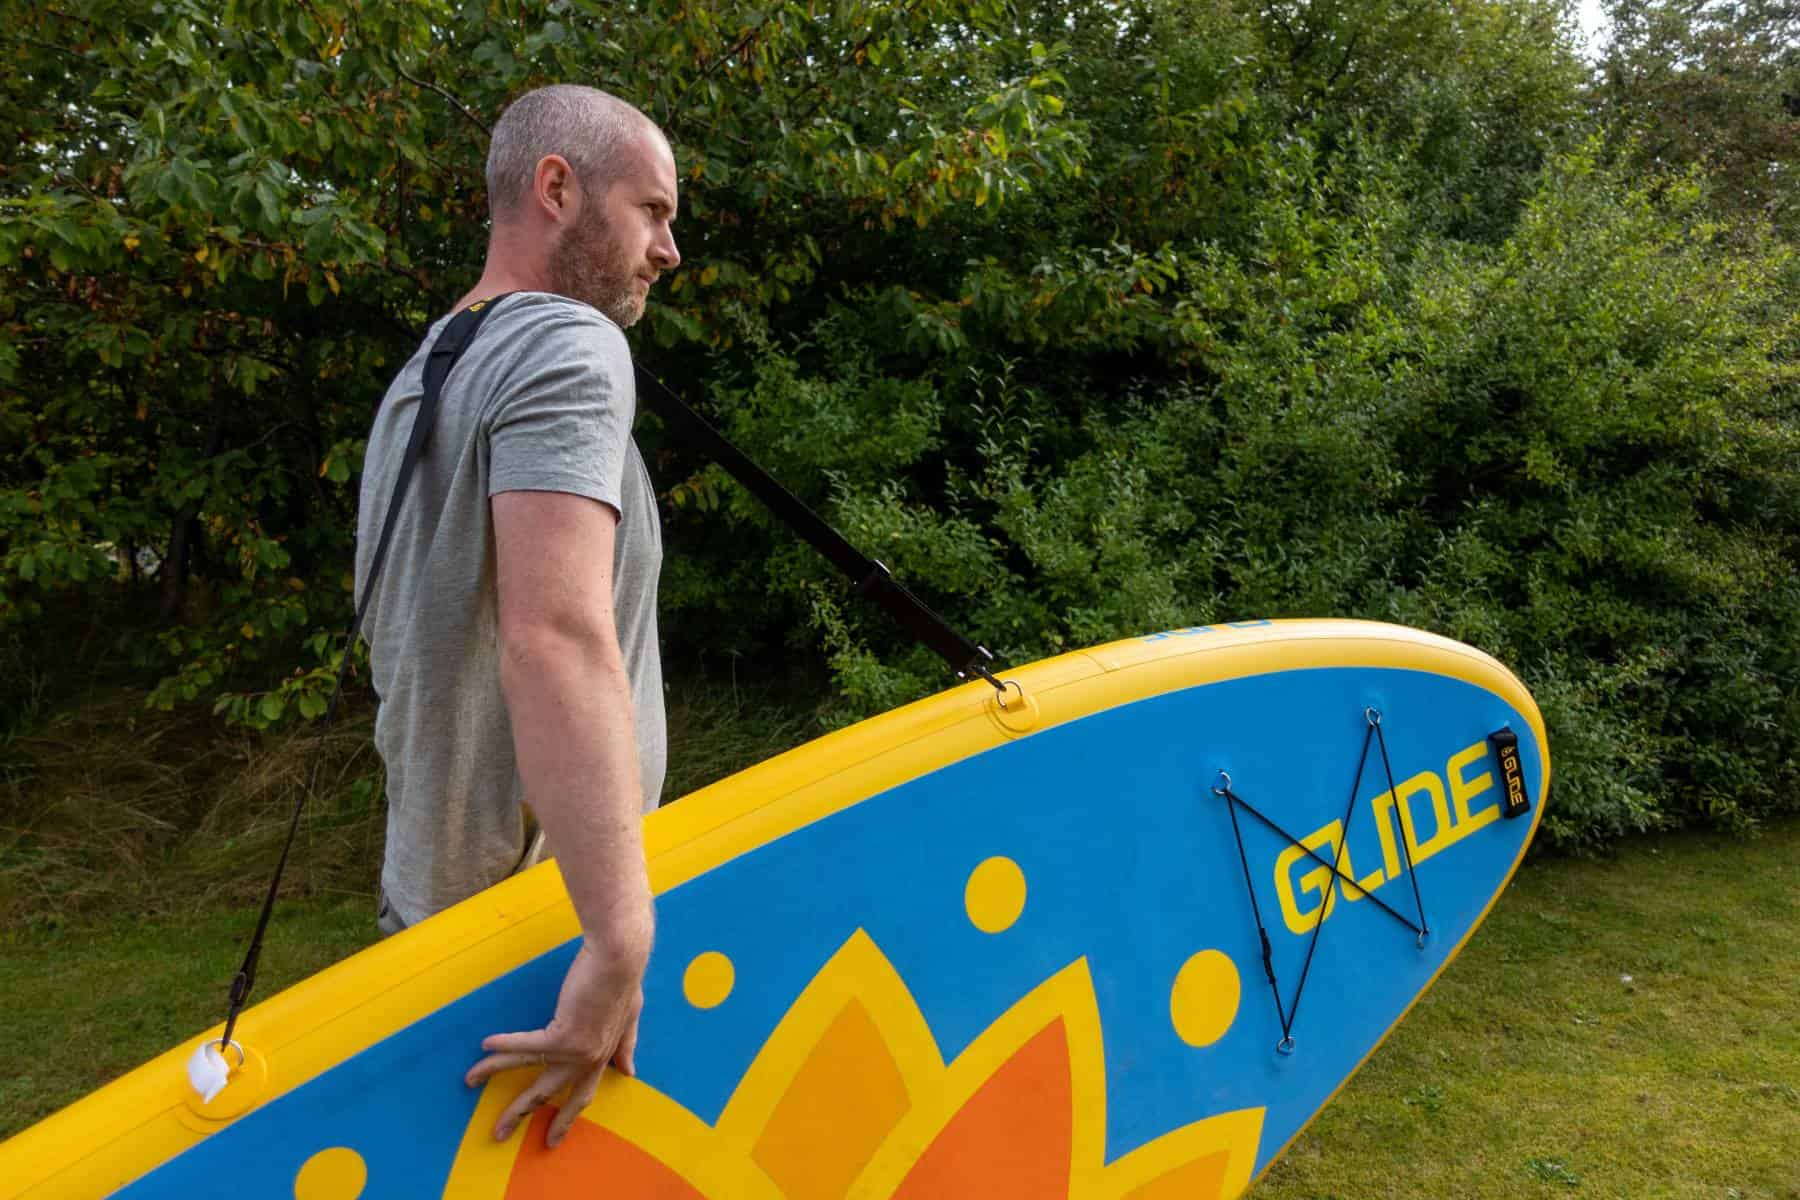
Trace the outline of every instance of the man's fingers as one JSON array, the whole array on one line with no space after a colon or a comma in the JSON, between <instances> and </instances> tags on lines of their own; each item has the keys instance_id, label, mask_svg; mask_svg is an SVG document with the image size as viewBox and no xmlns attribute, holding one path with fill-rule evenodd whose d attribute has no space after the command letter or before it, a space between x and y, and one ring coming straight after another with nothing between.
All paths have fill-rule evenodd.
<instances>
[{"instance_id":1,"label":"man's fingers","mask_svg":"<svg viewBox=\"0 0 1800 1200\"><path fill-rule=\"evenodd\" d=\"M602 1066L589 1071L577 1079L571 1088L568 1099L559 1110L547 1133L547 1145L554 1150L560 1144L579 1115L592 1103L605 1068Z\"/></svg>"},{"instance_id":2,"label":"man's fingers","mask_svg":"<svg viewBox=\"0 0 1800 1200\"><path fill-rule=\"evenodd\" d=\"M496 1123L492 1134L496 1141L504 1141L510 1137L521 1121L528 1120L535 1111L554 1098L568 1081L572 1068L558 1066L544 1071L509 1104Z\"/></svg>"},{"instance_id":3,"label":"man's fingers","mask_svg":"<svg viewBox=\"0 0 1800 1200\"><path fill-rule=\"evenodd\" d=\"M483 1040L482 1047L490 1053L465 1073L465 1083L473 1088L499 1072L527 1066L546 1066L560 1061L568 1063L570 1055L561 1053L549 1029L490 1035Z\"/></svg>"},{"instance_id":4,"label":"man's fingers","mask_svg":"<svg viewBox=\"0 0 1800 1200\"><path fill-rule=\"evenodd\" d=\"M490 1035L481 1043L488 1054L465 1073L465 1083L474 1088L502 1072L535 1066L543 1068L533 1082L508 1103L493 1127L493 1137L503 1142L537 1110L567 1089L570 1097L555 1116L546 1132L547 1146L554 1148L565 1138L575 1119L591 1103L609 1063L627 1076L635 1076L635 1050L643 1001L641 986L631 982L621 989L603 988L598 1003L587 1004L584 1019L567 1018L562 1009L583 1010L570 999L572 983L566 979L556 1018L543 1030ZM578 954L575 967L584 961Z\"/></svg>"},{"instance_id":5,"label":"man's fingers","mask_svg":"<svg viewBox=\"0 0 1800 1200\"><path fill-rule=\"evenodd\" d=\"M533 1031L496 1034L484 1038L481 1048L491 1053L516 1053L524 1055L532 1055L553 1050L553 1040L547 1028Z\"/></svg>"},{"instance_id":6,"label":"man's fingers","mask_svg":"<svg viewBox=\"0 0 1800 1200\"><path fill-rule=\"evenodd\" d=\"M465 1075L465 1085L476 1088L493 1076L505 1071L528 1067L544 1067L550 1065L554 1060L540 1053L500 1053L489 1055L476 1063Z\"/></svg>"},{"instance_id":7,"label":"man's fingers","mask_svg":"<svg viewBox=\"0 0 1800 1200\"><path fill-rule=\"evenodd\" d=\"M633 1013L626 1023L617 1048L611 1060L613 1065L624 1075L635 1078L634 1054L638 1035L639 1022L637 1013Z\"/></svg>"}]
</instances>

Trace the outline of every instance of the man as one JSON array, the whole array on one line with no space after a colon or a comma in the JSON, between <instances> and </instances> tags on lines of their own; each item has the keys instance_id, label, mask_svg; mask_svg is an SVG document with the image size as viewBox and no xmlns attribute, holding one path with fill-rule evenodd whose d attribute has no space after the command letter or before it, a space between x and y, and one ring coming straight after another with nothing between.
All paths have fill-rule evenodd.
<instances>
[{"instance_id":1,"label":"man","mask_svg":"<svg viewBox=\"0 0 1800 1200\"><path fill-rule=\"evenodd\" d=\"M364 627L380 703L375 739L388 771L389 814L380 921L388 933L418 921L536 861L545 850L557 857L584 935L545 1029L487 1037L484 1057L466 1075L471 1087L510 1067L540 1067L538 1077L499 1117L493 1136L503 1140L538 1107L568 1092L547 1139L555 1147L593 1095L608 1064L630 1074L654 919L639 825L660 794L666 750L654 602L661 552L653 490L630 434L636 395L624 329L641 317L650 285L680 262L670 227L677 208L677 172L667 140L647 117L621 100L588 87L554 86L519 97L495 125L486 169L492 229L483 276L457 307L504 294L447 379L430 448L416 469ZM359 507L358 587L367 577L440 322L390 387L369 440Z\"/></svg>"}]
</instances>

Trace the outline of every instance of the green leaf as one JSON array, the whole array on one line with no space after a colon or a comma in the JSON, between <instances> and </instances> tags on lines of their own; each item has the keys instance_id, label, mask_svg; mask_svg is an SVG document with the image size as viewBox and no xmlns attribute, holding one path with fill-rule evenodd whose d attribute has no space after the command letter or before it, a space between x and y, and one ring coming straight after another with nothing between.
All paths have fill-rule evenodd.
<instances>
[{"instance_id":1,"label":"green leaf","mask_svg":"<svg viewBox=\"0 0 1800 1200\"><path fill-rule=\"evenodd\" d=\"M255 181L254 190L264 218L271 226L280 225L281 215L278 199L274 189L267 180L259 178Z\"/></svg>"},{"instance_id":2,"label":"green leaf","mask_svg":"<svg viewBox=\"0 0 1800 1200\"><path fill-rule=\"evenodd\" d=\"M198 194L200 185L193 164L183 157L176 157L169 162L168 175L177 191L176 197L171 198L173 202L190 202L198 206Z\"/></svg>"}]
</instances>

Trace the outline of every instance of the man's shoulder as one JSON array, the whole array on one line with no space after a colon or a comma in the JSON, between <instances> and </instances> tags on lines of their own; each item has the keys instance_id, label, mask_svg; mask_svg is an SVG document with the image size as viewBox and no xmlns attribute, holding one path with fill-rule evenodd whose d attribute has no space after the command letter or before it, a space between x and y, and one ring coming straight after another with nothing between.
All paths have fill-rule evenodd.
<instances>
[{"instance_id":1,"label":"man's shoulder","mask_svg":"<svg viewBox=\"0 0 1800 1200\"><path fill-rule=\"evenodd\" d=\"M546 342L545 350L565 345L574 351L629 351L623 330L613 321L591 305L558 294L538 292L520 292L509 295L490 316L488 323L512 336Z\"/></svg>"},{"instance_id":2,"label":"man's shoulder","mask_svg":"<svg viewBox=\"0 0 1800 1200\"><path fill-rule=\"evenodd\" d=\"M481 397L485 419L497 420L544 403L558 406L577 396L586 403L611 405L618 397L633 398L636 392L632 357L622 329L591 306L552 293L514 293L497 306L469 347L471 360L463 385Z\"/></svg>"}]
</instances>

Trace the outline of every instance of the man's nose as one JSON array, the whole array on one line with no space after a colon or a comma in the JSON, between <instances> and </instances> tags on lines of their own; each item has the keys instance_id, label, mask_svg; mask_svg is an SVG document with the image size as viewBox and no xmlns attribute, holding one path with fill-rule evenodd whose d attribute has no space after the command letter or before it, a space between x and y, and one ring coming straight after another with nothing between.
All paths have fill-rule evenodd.
<instances>
[{"instance_id":1,"label":"man's nose","mask_svg":"<svg viewBox=\"0 0 1800 1200\"><path fill-rule=\"evenodd\" d=\"M650 252L652 260L660 271L672 270L680 264L681 258L670 229L665 224L660 231L660 236L653 242Z\"/></svg>"}]
</instances>

